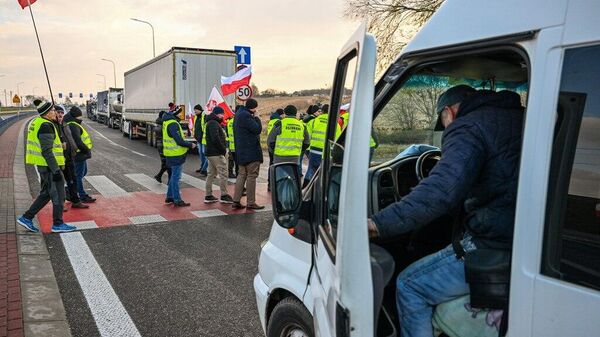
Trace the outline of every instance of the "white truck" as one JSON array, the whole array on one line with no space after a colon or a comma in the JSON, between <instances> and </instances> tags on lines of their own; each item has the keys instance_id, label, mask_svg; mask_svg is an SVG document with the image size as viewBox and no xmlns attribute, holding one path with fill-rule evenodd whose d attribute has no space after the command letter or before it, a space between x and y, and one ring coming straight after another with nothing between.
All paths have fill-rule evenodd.
<instances>
[{"instance_id":1,"label":"white truck","mask_svg":"<svg viewBox=\"0 0 600 337\"><path fill-rule=\"evenodd\" d=\"M600 165L600 113L600 2L581 0L532 0L528 1L446 0L377 82L375 78L376 41L363 27L343 46L334 74L328 128L321 167L303 191L296 164L275 164L270 169L275 222L268 239L262 245L254 286L260 320L267 336L373 337L401 335L395 305L397 276L412 263L451 244L453 214L448 214L408 233L384 240L369 241L368 217L404 197L428 175L443 154L430 148L440 148L440 132L435 129L437 96L454 85L467 84L477 89L508 90L520 95L524 113L510 277L506 284L511 287L498 329L493 311L470 312L469 295L440 304L433 309L432 326L444 336L457 337L505 335L515 337L583 337L600 335ZM353 89L348 126L339 137L336 131L344 87ZM374 132L378 137L378 146L371 155L370 138Z\"/></svg>"},{"instance_id":2,"label":"white truck","mask_svg":"<svg viewBox=\"0 0 600 337\"><path fill-rule=\"evenodd\" d=\"M197 104L206 105L213 86L220 87L220 76L230 76L236 72L236 51L173 47L168 51L125 73L125 96L122 131L124 136L132 138L145 137L149 145L156 146L155 131L156 126L155 121L160 111L167 110L170 102L183 107L187 111ZM230 105L234 105L234 99L232 95L223 98Z\"/></svg>"},{"instance_id":3,"label":"white truck","mask_svg":"<svg viewBox=\"0 0 600 337\"><path fill-rule=\"evenodd\" d=\"M97 93L97 97L96 118L97 122L102 123L111 128L120 128L121 124L123 93L123 88L109 88L108 90Z\"/></svg>"}]
</instances>

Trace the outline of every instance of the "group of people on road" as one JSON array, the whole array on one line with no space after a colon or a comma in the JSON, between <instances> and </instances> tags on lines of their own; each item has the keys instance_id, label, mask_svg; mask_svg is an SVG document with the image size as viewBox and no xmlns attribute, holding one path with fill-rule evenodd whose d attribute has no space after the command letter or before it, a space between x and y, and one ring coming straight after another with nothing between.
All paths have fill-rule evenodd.
<instances>
[{"instance_id":1,"label":"group of people on road","mask_svg":"<svg viewBox=\"0 0 600 337\"><path fill-rule=\"evenodd\" d=\"M83 179L87 172L87 160L91 158L92 142L90 135L82 124L82 111L74 105L67 114L63 106L56 106L50 102L35 100L38 116L30 122L27 133L25 164L35 165L39 174L41 189L39 194L29 209L17 219L17 223L32 232L40 232L33 222L35 215L51 200L53 207L53 221L52 232L69 232L78 229L74 226L64 223L63 218L63 212L67 211L65 200L71 202L71 209L85 209L96 200L87 194L83 186Z\"/></svg>"}]
</instances>

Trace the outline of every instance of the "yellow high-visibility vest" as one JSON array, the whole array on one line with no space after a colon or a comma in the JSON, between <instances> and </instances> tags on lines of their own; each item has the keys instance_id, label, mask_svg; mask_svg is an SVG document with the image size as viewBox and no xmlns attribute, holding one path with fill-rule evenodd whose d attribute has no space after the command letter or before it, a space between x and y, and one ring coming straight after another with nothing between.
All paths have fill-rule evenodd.
<instances>
[{"instance_id":1,"label":"yellow high-visibility vest","mask_svg":"<svg viewBox=\"0 0 600 337\"><path fill-rule=\"evenodd\" d=\"M59 166L65 166L65 159L61 142L57 128L52 122L41 117L36 117L30 124L28 129L26 149L26 164L47 167L48 165L45 159L42 155L41 143L40 143L38 135L39 130L44 123L50 123L54 129L55 134L52 151L55 158Z\"/></svg>"},{"instance_id":2,"label":"yellow high-visibility vest","mask_svg":"<svg viewBox=\"0 0 600 337\"><path fill-rule=\"evenodd\" d=\"M344 114L340 116L342 123L343 124L341 129L343 130L347 127L349 119L349 113L344 113ZM370 139L370 143L369 141L370 148L374 148L377 147L377 144L373 137L371 135Z\"/></svg>"},{"instance_id":3,"label":"yellow high-visibility vest","mask_svg":"<svg viewBox=\"0 0 600 337\"><path fill-rule=\"evenodd\" d=\"M83 126L78 123L74 121L70 121L72 122L68 122L67 125L71 125L72 124L78 126L81 130L81 139L85 146L86 144L87 148L91 150L93 147L93 145L90 137L88 133ZM80 152L79 148L78 150L77 148L77 152Z\"/></svg>"},{"instance_id":4,"label":"yellow high-visibility vest","mask_svg":"<svg viewBox=\"0 0 600 337\"><path fill-rule=\"evenodd\" d=\"M177 120L171 119L163 122L163 131L162 129L163 137L163 153L165 157L171 157L180 156L186 154L189 148L181 146L176 143L175 139L170 136L167 131L170 124L176 123L179 129L180 134L183 139L184 137L183 129L180 124Z\"/></svg>"},{"instance_id":5,"label":"yellow high-visibility vest","mask_svg":"<svg viewBox=\"0 0 600 337\"><path fill-rule=\"evenodd\" d=\"M293 117L287 117L281 120L281 134L278 135L276 139L274 153L277 156L283 156L287 157L300 156L302 151L302 146L304 139L304 124L300 121Z\"/></svg>"},{"instance_id":6,"label":"yellow high-visibility vest","mask_svg":"<svg viewBox=\"0 0 600 337\"><path fill-rule=\"evenodd\" d=\"M275 123L276 122L282 120L278 118L277 119L273 119L269 120L267 128L267 136L269 135Z\"/></svg>"},{"instance_id":7,"label":"yellow high-visibility vest","mask_svg":"<svg viewBox=\"0 0 600 337\"><path fill-rule=\"evenodd\" d=\"M325 145L326 134L327 128L328 118L328 114L322 114L317 117L313 119L309 122L307 127L310 133L310 148L315 150L322 151Z\"/></svg>"},{"instance_id":8,"label":"yellow high-visibility vest","mask_svg":"<svg viewBox=\"0 0 600 337\"><path fill-rule=\"evenodd\" d=\"M207 144L206 139L206 124L205 115L206 114L202 113L201 121L202 137L201 143L202 145L206 145Z\"/></svg>"},{"instance_id":9,"label":"yellow high-visibility vest","mask_svg":"<svg viewBox=\"0 0 600 337\"><path fill-rule=\"evenodd\" d=\"M232 116L227 122L227 130L228 136L229 148L230 152L235 152L234 134L233 127L233 123L234 119Z\"/></svg>"}]
</instances>

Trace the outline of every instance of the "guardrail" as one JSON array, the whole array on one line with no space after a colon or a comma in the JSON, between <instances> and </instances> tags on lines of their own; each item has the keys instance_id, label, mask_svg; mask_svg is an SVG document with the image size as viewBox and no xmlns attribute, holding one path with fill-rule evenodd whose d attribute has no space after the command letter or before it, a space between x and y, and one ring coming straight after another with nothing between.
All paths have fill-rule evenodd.
<instances>
[{"instance_id":1,"label":"guardrail","mask_svg":"<svg viewBox=\"0 0 600 337\"><path fill-rule=\"evenodd\" d=\"M35 111L28 111L24 112L21 112L20 114L12 116L5 118L0 117L0 134L2 133L10 126L15 122L19 120L31 117L35 115Z\"/></svg>"}]
</instances>

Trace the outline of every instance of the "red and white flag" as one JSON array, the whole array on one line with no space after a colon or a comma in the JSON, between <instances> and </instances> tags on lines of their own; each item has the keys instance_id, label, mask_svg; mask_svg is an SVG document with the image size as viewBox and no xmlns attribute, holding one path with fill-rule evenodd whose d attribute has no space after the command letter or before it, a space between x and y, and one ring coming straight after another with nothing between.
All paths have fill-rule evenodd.
<instances>
[{"instance_id":1,"label":"red and white flag","mask_svg":"<svg viewBox=\"0 0 600 337\"><path fill-rule=\"evenodd\" d=\"M38 0L17 0L20 6L24 9L28 6L36 2Z\"/></svg>"},{"instance_id":2,"label":"red and white flag","mask_svg":"<svg viewBox=\"0 0 600 337\"><path fill-rule=\"evenodd\" d=\"M216 87L213 87L207 103L205 107L206 109L206 114L210 114L216 106L223 108L224 112L224 116L223 120L226 120L234 116L234 115L230 108L224 100L219 92Z\"/></svg>"},{"instance_id":3,"label":"red and white flag","mask_svg":"<svg viewBox=\"0 0 600 337\"><path fill-rule=\"evenodd\" d=\"M227 77L221 76L221 90L224 96L228 95L235 92L238 88L245 85L249 85L250 81L252 75L251 66L248 66L238 71L233 75L231 77Z\"/></svg>"}]
</instances>

